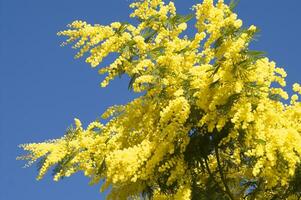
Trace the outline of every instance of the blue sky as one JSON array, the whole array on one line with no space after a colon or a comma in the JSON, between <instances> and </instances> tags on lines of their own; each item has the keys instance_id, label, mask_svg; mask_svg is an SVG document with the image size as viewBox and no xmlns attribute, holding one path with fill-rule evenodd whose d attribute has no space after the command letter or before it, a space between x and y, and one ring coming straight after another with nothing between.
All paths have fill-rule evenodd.
<instances>
[{"instance_id":1,"label":"blue sky","mask_svg":"<svg viewBox=\"0 0 301 200\"><path fill-rule=\"evenodd\" d=\"M127 21L129 12L129 0L113 0L109 1L99 0L53 0L49 1L33 0L0 0L0 120L0 199L7 200L27 199L36 200L70 199L75 200L90 199L88 200L104 199L105 195L99 193L99 185L94 187L88 186L88 179L79 174L59 182L53 182L49 174L41 181L34 180L37 174L35 166L25 169L21 167L26 163L19 161L15 161L15 157L24 153L16 146L21 143L36 142L61 137L68 126L72 123L74 117L80 118L85 125L99 116L109 106L115 104L123 104L133 98L133 94L127 90L127 78L115 80L108 88L103 89L99 87L102 77L98 75L96 70L91 68L82 60L73 60L74 51L70 48L62 48L58 45L64 40L56 36L56 32L65 28L66 24L78 19L85 20L91 23L107 24L113 21ZM277 66L284 67L288 73L288 86L295 82L300 82L301 32L300 20L301 16L300 8L301 4L300 0L277 1L273 0L241 0L236 10L246 25L254 24L261 28L259 41L251 45L256 49L266 51L271 59L277 62ZM201 1L191 0L176 0L180 13L187 13L192 4ZM102 66L108 64L112 58L107 58Z\"/></svg>"}]
</instances>

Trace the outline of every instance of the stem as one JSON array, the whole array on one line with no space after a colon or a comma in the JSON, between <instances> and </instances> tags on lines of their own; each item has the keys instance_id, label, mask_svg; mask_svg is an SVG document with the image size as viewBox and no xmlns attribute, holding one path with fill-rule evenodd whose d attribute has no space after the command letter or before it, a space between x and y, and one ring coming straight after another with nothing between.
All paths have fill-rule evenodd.
<instances>
[{"instance_id":1,"label":"stem","mask_svg":"<svg viewBox=\"0 0 301 200\"><path fill-rule=\"evenodd\" d=\"M207 170L210 177L212 177L213 180L220 190L225 193L225 191L223 189L215 179L213 175L212 174L207 161L207 158L204 158L205 162L205 165Z\"/></svg>"},{"instance_id":2,"label":"stem","mask_svg":"<svg viewBox=\"0 0 301 200\"><path fill-rule=\"evenodd\" d=\"M221 178L223 184L226 190L226 194L228 195L231 200L234 200L234 198L226 182L221 166L220 161L218 150L218 148L219 147L215 146L215 153L217 160L218 168Z\"/></svg>"}]
</instances>

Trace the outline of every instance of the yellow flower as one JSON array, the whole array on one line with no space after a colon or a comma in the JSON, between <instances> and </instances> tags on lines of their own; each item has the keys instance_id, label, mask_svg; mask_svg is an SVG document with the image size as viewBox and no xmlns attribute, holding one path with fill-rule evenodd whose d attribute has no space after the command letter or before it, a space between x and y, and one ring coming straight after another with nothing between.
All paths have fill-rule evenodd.
<instances>
[{"instance_id":1,"label":"yellow flower","mask_svg":"<svg viewBox=\"0 0 301 200\"><path fill-rule=\"evenodd\" d=\"M285 89L287 72L282 68L276 67L276 63L249 50L249 44L257 29L253 24L247 29L241 28L243 23L223 0L206 0L194 6L196 21L196 32L191 38L182 33L188 28L187 16L177 15L173 1L167 4L160 0L141 0L130 4L133 11L130 16L139 19L135 25L114 22L107 26L90 24L78 20L68 25L68 29L57 34L68 37L64 45L74 42L73 48L78 49L77 58L87 55L86 62L97 68L110 53L116 55L111 64L98 70L105 77L100 86L104 87L117 77L124 75L130 78L129 88L139 95L124 105L115 105L107 109L101 116L105 123L93 120L85 129L79 119L74 119L75 127L67 130L65 136L56 140L21 145L29 154L21 158L29 160L28 165L40 160L39 180L54 165L54 181L80 171L91 180L92 185L104 180L101 191L109 189L108 199L139 199L144 191L152 190L153 199L183 199L202 198L195 195L194 188L206 192L220 188L234 192L242 189L234 186L226 189L224 181L233 180L240 183L239 176L247 180L260 180L258 199L269 199L270 195L277 195L288 188L295 175L295 171L301 160L301 105L296 94L291 95L290 104L282 100L290 98ZM301 86L295 82L293 90L301 95ZM214 180L214 188L210 188L211 181ZM237 199L244 198L237 193Z\"/></svg>"}]
</instances>

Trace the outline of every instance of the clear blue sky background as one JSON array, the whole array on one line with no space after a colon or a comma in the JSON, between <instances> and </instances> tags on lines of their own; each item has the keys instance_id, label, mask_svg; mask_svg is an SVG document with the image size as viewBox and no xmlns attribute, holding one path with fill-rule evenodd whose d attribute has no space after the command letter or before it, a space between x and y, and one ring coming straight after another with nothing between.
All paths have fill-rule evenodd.
<instances>
[{"instance_id":1,"label":"clear blue sky background","mask_svg":"<svg viewBox=\"0 0 301 200\"><path fill-rule=\"evenodd\" d=\"M105 195L99 194L99 186L92 187L88 186L88 179L79 174L57 183L52 181L49 174L40 182L34 180L37 173L35 167L23 169L24 162L15 160L16 156L24 153L16 146L21 143L42 141L46 139L59 138L73 121L74 116L80 118L85 125L99 116L109 105L125 103L134 97L127 89L127 79L125 78L114 81L107 89L102 89L98 86L102 78L82 60L73 60L74 52L69 48L61 48L59 45L63 38L57 38L56 32L65 28L66 24L78 19L85 20L91 23L107 24L113 21L127 21L129 12L129 0L112 0L108 1L100 0L51 0L47 1L37 0L0 0L0 87L1 91L0 110L0 200L17 200L22 199L29 200L51 200L55 199L78 200L87 199L91 200L104 199ZM236 10L246 25L256 24L262 31L258 42L253 45L254 48L268 52L268 56L277 62L278 66L284 66L288 73L288 85L300 81L301 33L301 0L242 0ZM201 1L191 0L175 0L181 13L187 13L192 4ZM111 59L107 59L104 65L108 64Z\"/></svg>"}]
</instances>

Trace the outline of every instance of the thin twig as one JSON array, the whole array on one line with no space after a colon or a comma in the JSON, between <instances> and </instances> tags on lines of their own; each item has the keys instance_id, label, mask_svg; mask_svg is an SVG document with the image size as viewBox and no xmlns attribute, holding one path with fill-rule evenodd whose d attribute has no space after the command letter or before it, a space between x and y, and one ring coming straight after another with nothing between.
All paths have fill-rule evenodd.
<instances>
[{"instance_id":1,"label":"thin twig","mask_svg":"<svg viewBox=\"0 0 301 200\"><path fill-rule=\"evenodd\" d=\"M228 195L231 200L234 200L234 198L226 182L221 166L220 161L218 150L218 148L219 147L215 146L215 153L217 161L219 173L220 173L221 179L226 190L226 194Z\"/></svg>"},{"instance_id":2,"label":"thin twig","mask_svg":"<svg viewBox=\"0 0 301 200\"><path fill-rule=\"evenodd\" d=\"M205 162L205 165L209 175L213 180L215 182L217 186L222 192L226 193L227 192L223 190L223 189L215 179L209 167L207 160L207 158L204 158Z\"/></svg>"}]
</instances>

